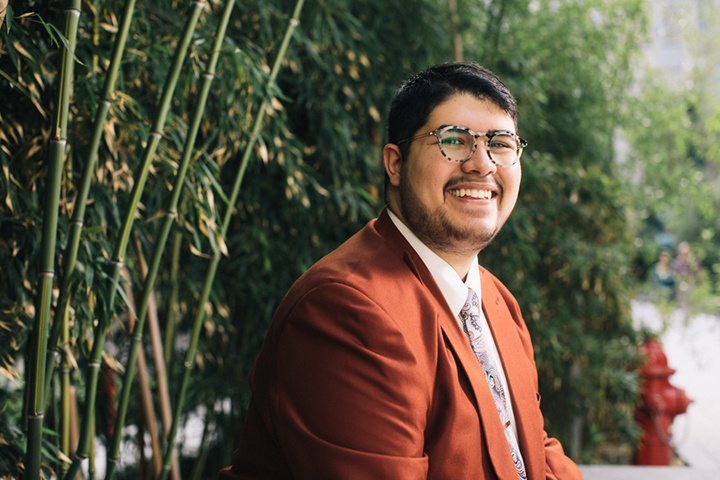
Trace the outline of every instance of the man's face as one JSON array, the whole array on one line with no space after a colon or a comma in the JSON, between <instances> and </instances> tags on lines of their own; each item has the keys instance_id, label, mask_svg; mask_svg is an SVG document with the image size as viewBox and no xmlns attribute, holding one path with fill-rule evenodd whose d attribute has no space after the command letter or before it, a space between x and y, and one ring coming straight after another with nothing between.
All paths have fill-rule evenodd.
<instances>
[{"instance_id":1,"label":"man's face","mask_svg":"<svg viewBox=\"0 0 720 480\"><path fill-rule=\"evenodd\" d=\"M509 216L517 200L521 178L520 161L509 167L498 167L489 158L482 138L478 139L478 148L468 160L462 163L450 161L442 155L434 135L412 141L407 158L401 161L397 146L390 144L385 149L385 163L392 188L388 195L388 205L425 244L442 256L442 252L454 255L475 255L493 239ZM426 133L445 125L465 126L476 132L485 133L503 130L516 132L512 118L491 101L479 99L469 94L458 94L436 107L425 125L414 134Z\"/></svg>"}]
</instances>

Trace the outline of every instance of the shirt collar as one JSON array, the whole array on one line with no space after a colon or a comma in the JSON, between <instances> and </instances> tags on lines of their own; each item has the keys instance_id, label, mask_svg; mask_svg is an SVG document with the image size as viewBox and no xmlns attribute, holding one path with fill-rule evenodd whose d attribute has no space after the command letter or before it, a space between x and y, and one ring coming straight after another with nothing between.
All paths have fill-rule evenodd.
<instances>
[{"instance_id":1,"label":"shirt collar","mask_svg":"<svg viewBox=\"0 0 720 480\"><path fill-rule=\"evenodd\" d=\"M392 222L416 252L430 272L446 300L452 312L459 314L467 298L468 292L467 287L472 288L481 299L481 287L478 260L475 256L464 283L453 268L419 239L389 208L387 211Z\"/></svg>"}]
</instances>

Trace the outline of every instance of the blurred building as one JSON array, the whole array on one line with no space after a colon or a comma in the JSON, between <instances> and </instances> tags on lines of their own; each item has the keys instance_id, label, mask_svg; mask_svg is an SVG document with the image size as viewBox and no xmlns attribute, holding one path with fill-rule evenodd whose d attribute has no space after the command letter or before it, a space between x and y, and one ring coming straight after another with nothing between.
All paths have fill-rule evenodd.
<instances>
[{"instance_id":1,"label":"blurred building","mask_svg":"<svg viewBox=\"0 0 720 480\"><path fill-rule=\"evenodd\" d=\"M710 91L717 93L720 85L720 51L717 47L720 41L720 0L646 0L650 21L647 44L644 50L650 66L663 76L669 86L682 89L693 89L701 87L709 87Z\"/></svg>"}]
</instances>

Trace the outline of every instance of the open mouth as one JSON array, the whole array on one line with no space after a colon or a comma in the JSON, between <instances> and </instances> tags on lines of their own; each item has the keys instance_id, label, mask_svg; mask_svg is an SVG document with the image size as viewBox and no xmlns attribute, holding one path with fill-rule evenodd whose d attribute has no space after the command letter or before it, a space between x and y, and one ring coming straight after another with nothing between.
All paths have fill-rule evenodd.
<instances>
[{"instance_id":1,"label":"open mouth","mask_svg":"<svg viewBox=\"0 0 720 480\"><path fill-rule=\"evenodd\" d=\"M459 198L467 198L486 199L490 199L493 197L493 193L491 190L479 189L451 189L447 191L452 195Z\"/></svg>"}]
</instances>

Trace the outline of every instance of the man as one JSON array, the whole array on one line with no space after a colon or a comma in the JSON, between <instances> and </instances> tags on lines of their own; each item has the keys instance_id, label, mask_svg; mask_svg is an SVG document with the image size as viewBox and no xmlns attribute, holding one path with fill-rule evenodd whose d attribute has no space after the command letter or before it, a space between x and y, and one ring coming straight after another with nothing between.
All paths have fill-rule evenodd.
<instances>
[{"instance_id":1,"label":"man","mask_svg":"<svg viewBox=\"0 0 720 480\"><path fill-rule=\"evenodd\" d=\"M544 433L531 340L515 300L505 287L478 264L477 254L492 240L510 215L518 196L521 174L519 159L526 142L517 136L516 103L506 86L492 73L473 63L452 63L435 66L413 77L395 93L388 120L389 143L384 148L387 208L361 231L315 265L294 284L279 307L249 378L253 395L233 466L220 472L219 479L525 479L581 479L576 465L564 455L561 445Z\"/></svg>"}]
</instances>

